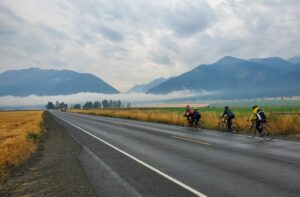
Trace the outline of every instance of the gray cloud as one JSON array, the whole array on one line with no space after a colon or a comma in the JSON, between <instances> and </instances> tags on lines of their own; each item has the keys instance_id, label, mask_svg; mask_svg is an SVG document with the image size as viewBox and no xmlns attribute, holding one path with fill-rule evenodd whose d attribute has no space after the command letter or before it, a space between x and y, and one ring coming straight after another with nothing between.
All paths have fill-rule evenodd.
<instances>
[{"instance_id":1,"label":"gray cloud","mask_svg":"<svg viewBox=\"0 0 300 197\"><path fill-rule=\"evenodd\" d=\"M213 62L225 55L231 55L243 58L274 56L291 57L300 53L300 11L300 2L296 0L259 0L247 1L227 0L221 1L166 0L158 1L136 0L108 0L60 0L46 1L30 0L26 1L10 0L2 0L0 4L0 72L6 70L26 67L34 65L44 68L61 68L70 69L81 72L89 72L95 74L117 88L125 91L133 85L139 83L143 83L162 76L167 77L180 74L200 64Z\"/></svg>"},{"instance_id":2,"label":"gray cloud","mask_svg":"<svg viewBox=\"0 0 300 197\"><path fill-rule=\"evenodd\" d=\"M119 42L123 40L124 38L122 34L116 30L113 29L109 27L99 27L98 29L97 27L97 32L98 32L106 38L110 40L115 42Z\"/></svg>"},{"instance_id":3,"label":"gray cloud","mask_svg":"<svg viewBox=\"0 0 300 197\"><path fill-rule=\"evenodd\" d=\"M155 52L152 53L150 58L156 63L158 64L165 65L172 65L173 63L172 59L168 54L164 54L159 51Z\"/></svg>"},{"instance_id":4,"label":"gray cloud","mask_svg":"<svg viewBox=\"0 0 300 197\"><path fill-rule=\"evenodd\" d=\"M214 23L216 20L215 12L206 2L202 1L202 3L200 0L200 3L191 2L187 2L184 4L175 6L175 8L168 10L166 10L166 14L165 21L166 25L170 27L177 35L182 36L190 36L204 30Z\"/></svg>"}]
</instances>

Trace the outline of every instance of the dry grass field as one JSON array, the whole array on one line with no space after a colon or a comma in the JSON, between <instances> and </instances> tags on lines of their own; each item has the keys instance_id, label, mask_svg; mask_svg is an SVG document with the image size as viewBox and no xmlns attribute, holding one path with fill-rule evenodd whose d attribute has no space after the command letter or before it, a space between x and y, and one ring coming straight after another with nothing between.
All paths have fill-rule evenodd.
<instances>
[{"instance_id":1,"label":"dry grass field","mask_svg":"<svg viewBox=\"0 0 300 197\"><path fill-rule=\"evenodd\" d=\"M183 115L184 111L180 112L178 110L158 109L122 109L116 110L98 109L96 110L70 110L73 112L95 115L114 117L121 118L139 120L143 121L164 123L178 125L183 125L184 118ZM276 135L295 135L300 134L300 114L277 114L266 112L268 119L269 123L276 131ZM220 109L216 110L207 110L199 108L201 112L202 116L202 121L204 128L218 130L217 126L219 121L220 121L219 117L222 113ZM241 110L236 109L235 112L236 118L234 121L240 125L241 131L248 124L247 119L251 114L251 110L239 109Z\"/></svg>"},{"instance_id":2,"label":"dry grass field","mask_svg":"<svg viewBox=\"0 0 300 197\"><path fill-rule=\"evenodd\" d=\"M5 169L10 166L17 166L29 158L32 153L37 149L37 141L33 141L34 136L39 136L41 131L42 119L42 115L43 111L14 111L10 112L0 112L0 182L6 175Z\"/></svg>"}]
</instances>

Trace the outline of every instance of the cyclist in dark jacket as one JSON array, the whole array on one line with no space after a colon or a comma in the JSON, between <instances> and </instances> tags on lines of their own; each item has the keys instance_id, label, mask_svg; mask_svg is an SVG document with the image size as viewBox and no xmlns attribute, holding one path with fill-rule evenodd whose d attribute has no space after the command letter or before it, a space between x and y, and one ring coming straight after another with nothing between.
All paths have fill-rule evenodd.
<instances>
[{"instance_id":1,"label":"cyclist in dark jacket","mask_svg":"<svg viewBox=\"0 0 300 197\"><path fill-rule=\"evenodd\" d=\"M196 107L195 109L194 107L193 118L193 122L195 123L195 127L197 127L200 119L201 119L201 115Z\"/></svg>"},{"instance_id":2,"label":"cyclist in dark jacket","mask_svg":"<svg viewBox=\"0 0 300 197\"><path fill-rule=\"evenodd\" d=\"M225 115L227 118L227 122L228 130L231 131L232 121L235 117L234 113L230 110L228 106L225 106L224 109L224 111L221 117L222 119Z\"/></svg>"}]
</instances>

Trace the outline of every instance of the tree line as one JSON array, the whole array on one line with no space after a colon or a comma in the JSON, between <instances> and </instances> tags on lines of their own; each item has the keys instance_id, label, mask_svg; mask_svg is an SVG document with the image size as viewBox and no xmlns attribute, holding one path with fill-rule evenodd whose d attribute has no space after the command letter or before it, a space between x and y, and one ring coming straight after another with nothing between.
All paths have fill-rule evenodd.
<instances>
[{"instance_id":1,"label":"tree line","mask_svg":"<svg viewBox=\"0 0 300 197\"><path fill-rule=\"evenodd\" d=\"M56 101L55 105L53 102L48 101L47 105L46 106L47 109L67 109L68 107L68 105L63 102Z\"/></svg>"},{"instance_id":2,"label":"tree line","mask_svg":"<svg viewBox=\"0 0 300 197\"><path fill-rule=\"evenodd\" d=\"M83 104L80 104L78 103L70 106L71 109L114 109L125 108L129 108L131 107L131 103L127 103L125 104L120 100L104 100L100 101L96 101L92 102L93 101L87 101ZM63 102L58 102L57 100L56 104L51 103L50 100L46 106L47 109L61 109L63 110L68 108L68 105Z\"/></svg>"}]
</instances>

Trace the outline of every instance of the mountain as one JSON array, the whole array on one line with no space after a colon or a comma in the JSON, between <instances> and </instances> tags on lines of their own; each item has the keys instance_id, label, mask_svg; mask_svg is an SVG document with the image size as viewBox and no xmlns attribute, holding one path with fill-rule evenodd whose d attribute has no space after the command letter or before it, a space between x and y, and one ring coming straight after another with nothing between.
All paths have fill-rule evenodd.
<instances>
[{"instance_id":1,"label":"mountain","mask_svg":"<svg viewBox=\"0 0 300 197\"><path fill-rule=\"evenodd\" d=\"M288 59L287 61L289 61L291 63L296 64L300 64L300 54L299 56L295 56Z\"/></svg>"},{"instance_id":2,"label":"mountain","mask_svg":"<svg viewBox=\"0 0 300 197\"><path fill-rule=\"evenodd\" d=\"M161 78L156 79L146 84L136 85L129 90L128 89L128 93L144 93L151 89L152 88L159 85L167 80L167 79L161 77Z\"/></svg>"},{"instance_id":3,"label":"mountain","mask_svg":"<svg viewBox=\"0 0 300 197\"><path fill-rule=\"evenodd\" d=\"M90 92L112 94L120 92L99 78L94 75L85 73L80 73L68 70L44 70L37 68L28 68L30 69L16 70L11 70L1 73L0 74L0 96L10 95L15 96L26 96L34 94L39 96L50 95L64 95L77 93L82 92Z\"/></svg>"},{"instance_id":4,"label":"mountain","mask_svg":"<svg viewBox=\"0 0 300 197\"><path fill-rule=\"evenodd\" d=\"M207 65L200 65L192 70L170 79L155 87L150 89L147 93L160 94L165 94L173 91L186 90L192 90L197 92L206 91L211 91L217 93L211 97L218 98L242 98L257 97L280 96L287 96L300 95L299 83L300 81L300 67L285 60L276 57L245 60L233 57L227 56L213 64Z\"/></svg>"},{"instance_id":5,"label":"mountain","mask_svg":"<svg viewBox=\"0 0 300 197\"><path fill-rule=\"evenodd\" d=\"M279 57L270 57L268 58L260 58L250 59L250 61L258 63L263 64L270 67L282 70L287 69L288 69L294 66L294 64Z\"/></svg>"}]
</instances>

